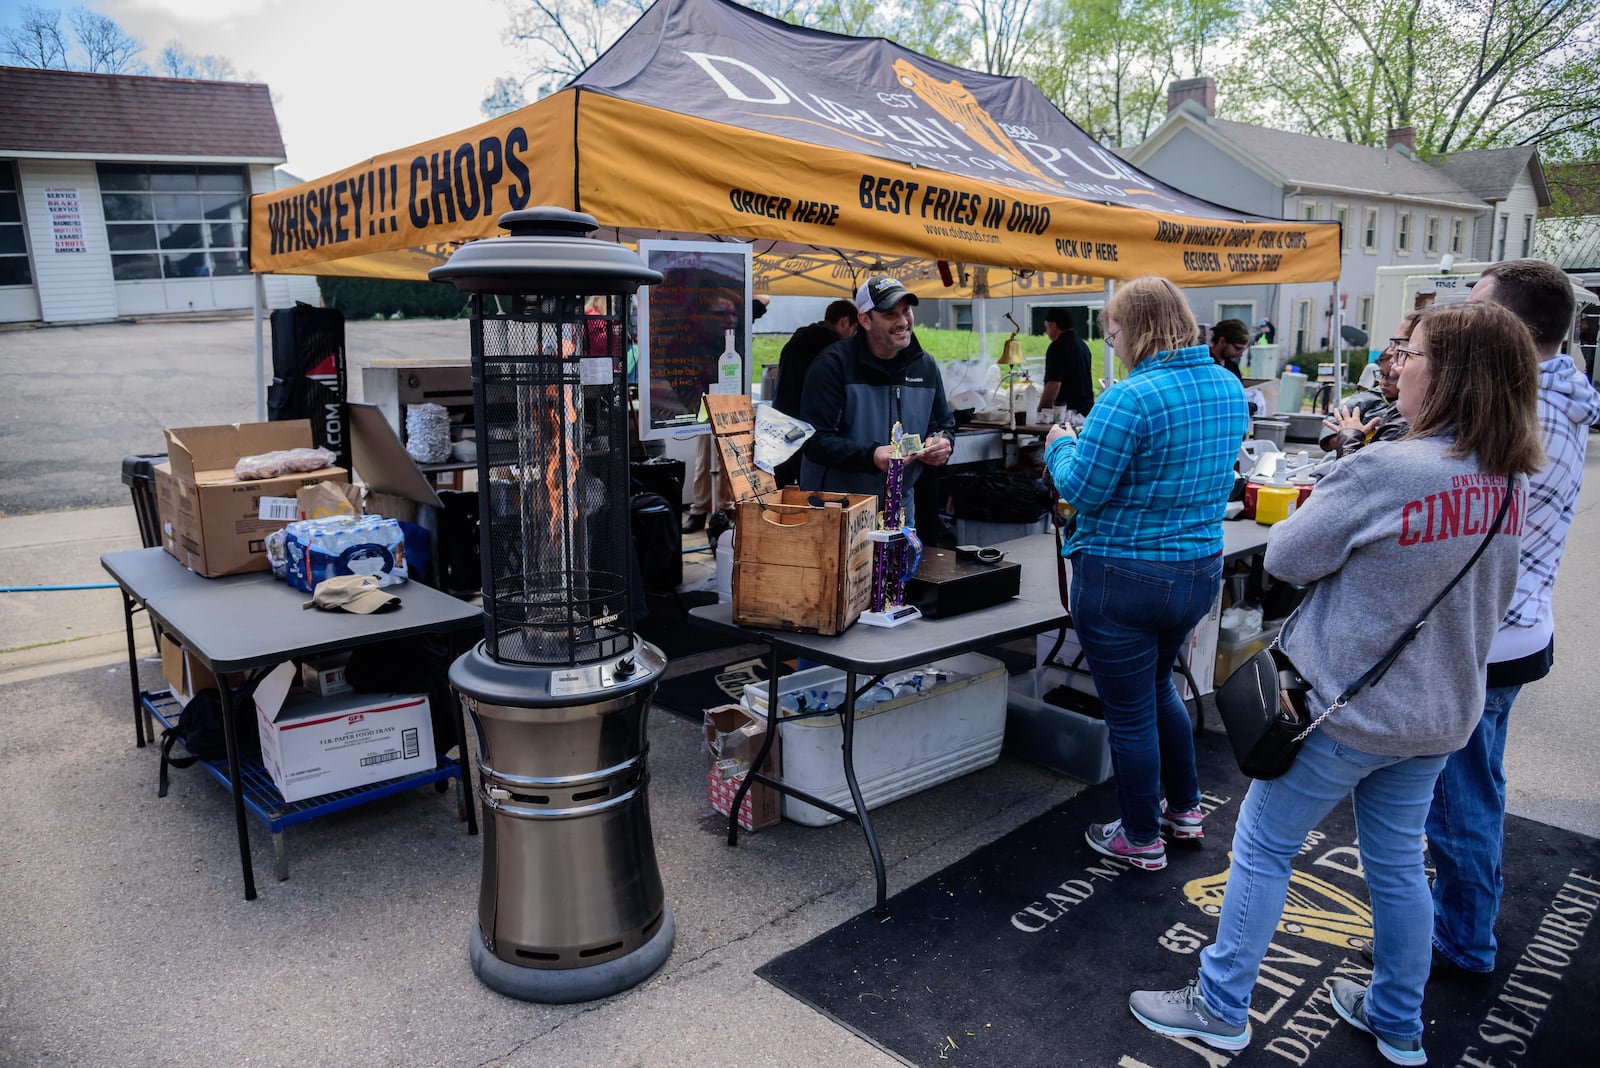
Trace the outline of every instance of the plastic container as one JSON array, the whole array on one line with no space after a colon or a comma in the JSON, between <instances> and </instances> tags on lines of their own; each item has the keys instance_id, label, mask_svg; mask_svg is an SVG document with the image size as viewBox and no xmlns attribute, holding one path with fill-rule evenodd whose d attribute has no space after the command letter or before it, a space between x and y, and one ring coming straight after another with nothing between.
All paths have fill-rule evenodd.
<instances>
[{"instance_id":1,"label":"plastic container","mask_svg":"<svg viewBox=\"0 0 1600 1068\"><path fill-rule=\"evenodd\" d=\"M162 546L162 536L154 482L154 466L167 461L167 453L128 456L123 459L121 473L122 481L130 488L143 547L150 548Z\"/></svg>"},{"instance_id":2,"label":"plastic container","mask_svg":"<svg viewBox=\"0 0 1600 1068\"><path fill-rule=\"evenodd\" d=\"M1279 412L1298 413L1303 405L1307 376L1291 367L1280 376L1279 401Z\"/></svg>"},{"instance_id":3,"label":"plastic container","mask_svg":"<svg viewBox=\"0 0 1600 1068\"><path fill-rule=\"evenodd\" d=\"M1007 749L1031 762L1090 784L1102 783L1111 777L1113 772L1108 729L1104 721L1014 692L1009 696L1005 743Z\"/></svg>"},{"instance_id":4,"label":"plastic container","mask_svg":"<svg viewBox=\"0 0 1600 1068\"><path fill-rule=\"evenodd\" d=\"M1253 435L1255 439L1272 441L1281 450L1285 444L1290 423L1286 420L1257 418L1253 420Z\"/></svg>"},{"instance_id":5,"label":"plastic container","mask_svg":"<svg viewBox=\"0 0 1600 1068\"><path fill-rule=\"evenodd\" d=\"M1257 491L1254 517L1256 522L1265 525L1271 525L1284 519L1293 513L1299 499L1299 492L1295 487L1287 485L1263 484Z\"/></svg>"},{"instance_id":6,"label":"plastic container","mask_svg":"<svg viewBox=\"0 0 1600 1068\"><path fill-rule=\"evenodd\" d=\"M918 694L892 699L857 712L854 728L854 762L864 802L871 809L994 763L998 758L1006 730L1007 672L1002 662L973 652L927 665L966 676ZM783 720L780 724L783 782L841 807L853 807L841 760L842 727L837 715ZM823 666L798 672L780 680L780 696L814 687L843 684L843 671ZM810 827L839 822L839 817L787 795L782 805L785 818ZM766 716L767 682L747 685L743 704L759 716Z\"/></svg>"}]
</instances>

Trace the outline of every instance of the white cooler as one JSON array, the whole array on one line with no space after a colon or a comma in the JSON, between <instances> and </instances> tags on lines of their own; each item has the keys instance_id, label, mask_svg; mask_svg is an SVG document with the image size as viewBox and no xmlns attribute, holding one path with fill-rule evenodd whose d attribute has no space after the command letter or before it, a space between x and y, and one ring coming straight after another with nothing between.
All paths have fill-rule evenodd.
<instances>
[{"instance_id":1,"label":"white cooler","mask_svg":"<svg viewBox=\"0 0 1600 1068\"><path fill-rule=\"evenodd\" d=\"M863 798L868 810L992 764L998 759L1005 732L1007 704L1007 671L1000 661L971 652L926 666L967 675L919 694L889 700L857 712L854 734L854 762ZM842 727L836 714L803 719L784 719L780 725L783 782L841 807L853 808L841 761ZM845 672L828 666L800 671L780 680L780 695L829 684L842 685ZM790 796L783 797L783 817L807 826L824 826L841 818ZM747 684L743 704L765 718L768 683Z\"/></svg>"}]
</instances>

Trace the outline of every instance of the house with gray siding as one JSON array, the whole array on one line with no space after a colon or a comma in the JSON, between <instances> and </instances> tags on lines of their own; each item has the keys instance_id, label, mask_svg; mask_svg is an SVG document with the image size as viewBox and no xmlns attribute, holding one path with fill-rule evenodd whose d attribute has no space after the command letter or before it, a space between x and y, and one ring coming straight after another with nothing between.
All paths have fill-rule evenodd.
<instances>
[{"instance_id":1,"label":"house with gray siding","mask_svg":"<svg viewBox=\"0 0 1600 1068\"><path fill-rule=\"evenodd\" d=\"M1394 324L1373 322L1377 267L1510 258L1531 254L1539 210L1551 201L1536 148L1464 151L1429 162L1416 155L1411 128L1392 130L1383 149L1326 139L1216 118L1214 81L1198 77L1169 86L1169 115L1147 140L1121 154L1142 170L1189 193L1235 209L1269 217L1339 221L1344 251L1339 286L1340 323L1371 335ZM1328 350L1334 321L1332 287L1323 283L1202 288L1186 290L1198 319L1206 324L1234 317L1253 324L1267 318L1276 325L1281 362L1291 362L1297 354Z\"/></svg>"}]
</instances>

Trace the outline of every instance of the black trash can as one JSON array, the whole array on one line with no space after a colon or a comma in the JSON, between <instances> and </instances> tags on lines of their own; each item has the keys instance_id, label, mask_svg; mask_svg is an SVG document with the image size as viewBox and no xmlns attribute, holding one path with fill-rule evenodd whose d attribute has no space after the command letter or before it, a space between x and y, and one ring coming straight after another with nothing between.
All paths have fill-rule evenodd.
<instances>
[{"instance_id":1,"label":"black trash can","mask_svg":"<svg viewBox=\"0 0 1600 1068\"><path fill-rule=\"evenodd\" d=\"M153 474L154 467L167 460L167 454L129 455L122 460L122 481L130 487L143 546L147 548L162 546L161 527Z\"/></svg>"}]
</instances>

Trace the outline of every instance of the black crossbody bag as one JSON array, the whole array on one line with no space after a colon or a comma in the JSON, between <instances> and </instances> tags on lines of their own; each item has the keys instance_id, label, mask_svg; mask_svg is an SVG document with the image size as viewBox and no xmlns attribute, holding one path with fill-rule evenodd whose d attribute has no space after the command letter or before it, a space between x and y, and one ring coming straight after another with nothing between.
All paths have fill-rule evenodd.
<instances>
[{"instance_id":1,"label":"black crossbody bag","mask_svg":"<svg viewBox=\"0 0 1600 1068\"><path fill-rule=\"evenodd\" d=\"M1312 688L1274 640L1270 646L1248 659L1216 690L1215 701L1240 769L1251 778L1271 780L1286 774L1296 758L1305 738L1337 709L1345 706L1361 689L1380 680L1405 647L1416 637L1429 615L1479 559L1501 527L1514 491L1514 481L1510 479L1492 526L1465 565L1427 607L1413 625L1407 628L1378 662L1342 692L1328 708L1314 718L1309 713L1307 696Z\"/></svg>"}]
</instances>

